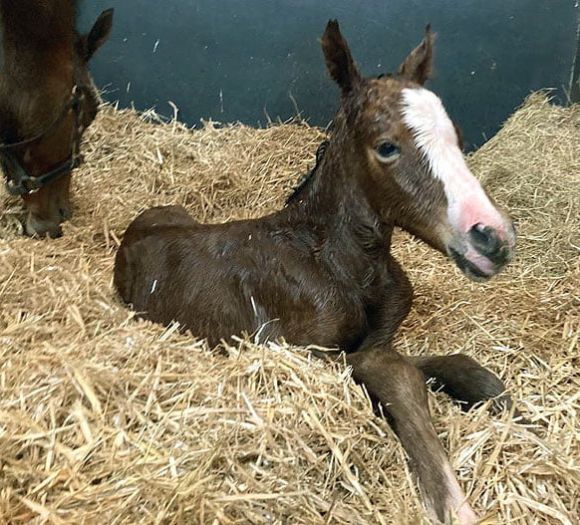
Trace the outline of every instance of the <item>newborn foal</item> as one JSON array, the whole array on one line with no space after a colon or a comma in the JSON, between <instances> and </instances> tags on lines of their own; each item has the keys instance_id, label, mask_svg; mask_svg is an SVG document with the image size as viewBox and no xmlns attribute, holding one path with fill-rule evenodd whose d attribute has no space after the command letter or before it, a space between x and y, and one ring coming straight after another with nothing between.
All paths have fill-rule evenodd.
<instances>
[{"instance_id":1,"label":"newborn foal","mask_svg":"<svg viewBox=\"0 0 580 525\"><path fill-rule=\"evenodd\" d=\"M410 459L410 465L419 480L430 518L445 522L454 513L463 525L478 521L454 475L430 418L425 381L430 376L450 394L470 404L499 395L505 390L500 380L468 357L460 355L414 359L399 355L391 346L394 333L408 313L413 299L410 283L389 249L394 226L400 226L449 256L470 279L482 280L492 277L509 261L516 243L512 221L492 203L463 160L455 128L437 96L423 87L431 71L433 36L429 28L422 43L405 59L397 74L366 79L361 76L336 21L329 22L321 44L328 69L343 95L330 139L310 177L301 184L284 209L264 218L211 225L200 224L179 207L158 207L142 213L128 228L116 257L114 282L122 298L149 319L166 324L174 320L212 344L246 330L262 340L283 337L294 344L336 347L345 351L355 379L365 385L371 396L383 406Z\"/></svg>"}]
</instances>

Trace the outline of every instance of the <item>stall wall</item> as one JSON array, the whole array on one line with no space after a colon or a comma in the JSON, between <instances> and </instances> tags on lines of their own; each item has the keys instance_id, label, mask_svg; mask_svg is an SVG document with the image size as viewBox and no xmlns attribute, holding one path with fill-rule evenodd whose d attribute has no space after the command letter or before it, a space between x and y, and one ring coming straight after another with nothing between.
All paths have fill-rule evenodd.
<instances>
[{"instance_id":1,"label":"stall wall","mask_svg":"<svg viewBox=\"0 0 580 525\"><path fill-rule=\"evenodd\" d=\"M558 101L565 102L575 50L578 9L576 0L162 0L84 0L81 4L79 24L86 30L101 10L112 6L116 9L114 30L111 40L94 59L93 70L98 85L106 90L105 98L110 101L119 100L122 107L133 104L141 110L153 107L162 114L172 116L171 100L179 110L179 118L193 125L199 124L201 118L225 122L240 121L253 125L264 125L270 119L287 119L298 112L313 124L324 125L331 119L337 105L338 93L326 74L318 40L329 18L338 18L364 74L372 75L395 70L408 51L420 41L426 23L430 22L437 33L436 68L431 87L440 94L453 117L458 120L471 147L478 145L495 133L503 120L518 106L529 92L542 88L553 88Z\"/></svg>"}]
</instances>

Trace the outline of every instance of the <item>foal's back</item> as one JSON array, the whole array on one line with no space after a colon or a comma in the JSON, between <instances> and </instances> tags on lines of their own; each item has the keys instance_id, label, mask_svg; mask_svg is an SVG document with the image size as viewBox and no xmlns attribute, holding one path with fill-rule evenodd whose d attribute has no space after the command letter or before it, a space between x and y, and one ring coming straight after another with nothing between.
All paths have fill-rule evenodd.
<instances>
[{"instance_id":1,"label":"foal's back","mask_svg":"<svg viewBox=\"0 0 580 525\"><path fill-rule=\"evenodd\" d=\"M262 340L283 337L296 344L315 344L348 348L356 344L368 328L365 307L368 300L346 276L337 276L321 254L320 240L308 227L292 224L278 214L256 220L248 220L212 225L198 223L180 206L150 208L137 217L126 232L116 257L114 282L122 298L146 318L166 324L176 321L199 337L207 337L211 344L245 332Z\"/></svg>"}]
</instances>

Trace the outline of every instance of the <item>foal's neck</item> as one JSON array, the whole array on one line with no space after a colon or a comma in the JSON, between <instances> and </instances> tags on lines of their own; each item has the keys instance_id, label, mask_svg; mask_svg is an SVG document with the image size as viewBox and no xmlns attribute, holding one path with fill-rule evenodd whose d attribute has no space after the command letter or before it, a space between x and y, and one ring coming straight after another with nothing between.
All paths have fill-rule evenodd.
<instances>
[{"instance_id":1,"label":"foal's neck","mask_svg":"<svg viewBox=\"0 0 580 525\"><path fill-rule=\"evenodd\" d=\"M292 221L302 223L308 222L318 230L328 234L338 231L343 235L348 228L354 232L364 231L366 236L369 232L369 228L376 230L380 224L381 229L387 231L381 223L378 213L374 210L366 193L370 184L365 185L366 177L363 172L358 174L357 170L361 169L347 134L338 132L331 137L322 157L308 177L288 201L288 205L285 211Z\"/></svg>"}]
</instances>

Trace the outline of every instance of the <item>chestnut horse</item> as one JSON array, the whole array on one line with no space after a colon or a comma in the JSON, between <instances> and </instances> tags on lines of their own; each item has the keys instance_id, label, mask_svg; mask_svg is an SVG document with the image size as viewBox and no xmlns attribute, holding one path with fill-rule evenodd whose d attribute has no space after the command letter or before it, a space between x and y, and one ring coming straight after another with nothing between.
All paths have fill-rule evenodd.
<instances>
[{"instance_id":1,"label":"chestnut horse","mask_svg":"<svg viewBox=\"0 0 580 525\"><path fill-rule=\"evenodd\" d=\"M448 256L470 279L485 280L496 274L510 259L515 247L515 230L509 217L494 205L464 162L457 132L437 96L423 87L432 67L433 35L428 27L423 42L406 57L397 74L363 79L335 20L330 21L321 40L328 70L342 91L341 105L329 139L308 179L302 182L284 209L260 219L206 225L193 220L182 207L157 207L144 212L129 226L116 256L114 282L123 300L149 319L165 324L175 321L213 344L245 331L262 341L282 337L294 344L340 348L355 377L383 407L409 457L411 467L418 478L431 519L444 523L454 513L463 525L478 521L453 473L430 417L425 380L430 377L450 395L470 405L499 395L508 406L511 402L500 379L465 355L412 358L401 355L392 348L393 335L411 308L412 290L407 277L389 250L395 225L407 230Z\"/></svg>"},{"instance_id":2,"label":"chestnut horse","mask_svg":"<svg viewBox=\"0 0 580 525\"><path fill-rule=\"evenodd\" d=\"M61 223L72 216L70 197L71 172L80 162L80 144L83 132L95 118L100 100L88 71L88 62L95 52L106 41L112 26L113 9L101 14L88 34L80 36L75 30L76 1L70 0L0 0L0 18L2 29L4 62L0 77L0 162L6 178L8 192L22 197L27 213L24 228L26 235L56 237L61 235Z\"/></svg>"}]
</instances>

